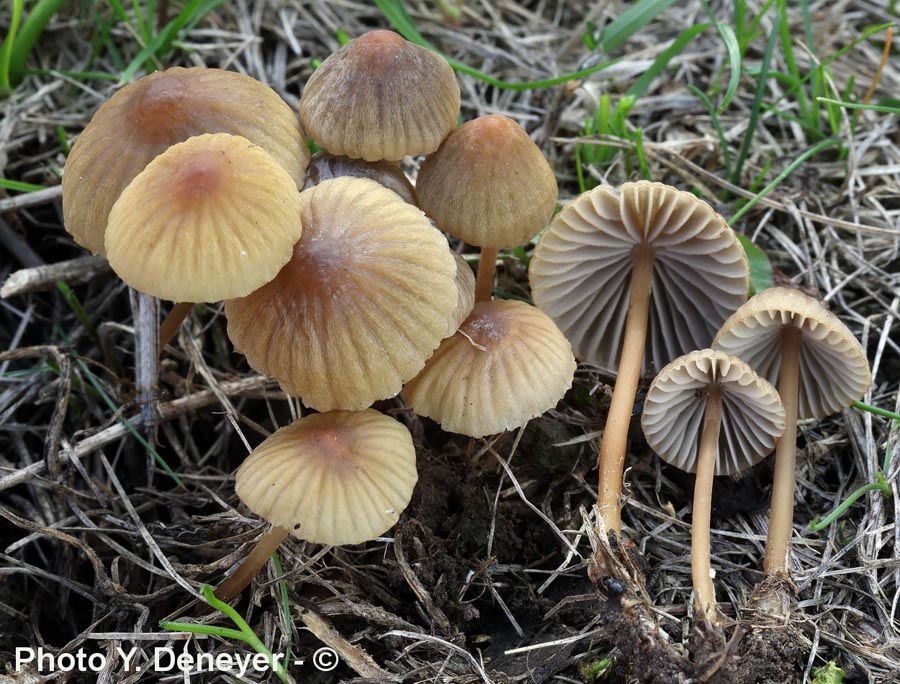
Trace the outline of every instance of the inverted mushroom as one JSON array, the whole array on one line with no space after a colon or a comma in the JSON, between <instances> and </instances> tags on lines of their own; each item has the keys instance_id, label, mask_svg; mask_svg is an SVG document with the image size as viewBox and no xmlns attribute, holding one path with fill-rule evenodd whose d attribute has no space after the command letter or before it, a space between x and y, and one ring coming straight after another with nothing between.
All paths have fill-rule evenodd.
<instances>
[{"instance_id":1,"label":"inverted mushroom","mask_svg":"<svg viewBox=\"0 0 900 684\"><path fill-rule=\"evenodd\" d=\"M844 323L815 299L795 289L776 287L765 290L751 298L724 322L713 343L714 347L739 357L764 377L777 384L786 412L786 429L777 446L765 564L766 575L787 574L789 569L790 537L792 528L796 459L797 419L822 418L841 410L862 397L871 383L871 371L863 348Z\"/></svg>"},{"instance_id":2,"label":"inverted mushroom","mask_svg":"<svg viewBox=\"0 0 900 684\"><path fill-rule=\"evenodd\" d=\"M418 206L414 188L404 173L396 163L383 160L372 162L340 155L335 155L322 151L312 156L308 165L306 181L302 189L307 189L327 180L344 176L372 179L396 193L407 203Z\"/></svg>"},{"instance_id":3,"label":"inverted mushroom","mask_svg":"<svg viewBox=\"0 0 900 684\"><path fill-rule=\"evenodd\" d=\"M746 299L749 286L749 269L746 256L734 232L711 207L691 194L659 183L639 182L624 184L619 191L603 185L579 197L557 214L538 245L530 264L529 275L535 304L550 315L572 342L578 358L606 369L617 368L617 378L600 447L598 504L605 527L617 533L621 528L620 497L628 428L641 373L648 368L661 368L674 357L708 345L722 321Z\"/></svg>"},{"instance_id":4,"label":"inverted mushroom","mask_svg":"<svg viewBox=\"0 0 900 684\"><path fill-rule=\"evenodd\" d=\"M711 622L716 622L715 597L710 564L710 528L711 498L714 475L731 475L755 465L774 449L776 441L785 429L784 407L775 389L738 358L720 351L705 349L679 357L662 369L651 385L644 402L641 424L649 446L665 461L686 472L696 472L693 506L691 560L695 599L702 614Z\"/></svg>"},{"instance_id":5,"label":"inverted mushroom","mask_svg":"<svg viewBox=\"0 0 900 684\"><path fill-rule=\"evenodd\" d=\"M368 408L360 412L337 411L307 416L277 431L260 444L237 470L235 491L247 507L273 525L238 569L215 592L220 599L229 600L245 587L288 534L310 542L332 545L355 544L374 539L394 525L409 502L417 479L414 448L410 432L398 421Z\"/></svg>"}]
</instances>

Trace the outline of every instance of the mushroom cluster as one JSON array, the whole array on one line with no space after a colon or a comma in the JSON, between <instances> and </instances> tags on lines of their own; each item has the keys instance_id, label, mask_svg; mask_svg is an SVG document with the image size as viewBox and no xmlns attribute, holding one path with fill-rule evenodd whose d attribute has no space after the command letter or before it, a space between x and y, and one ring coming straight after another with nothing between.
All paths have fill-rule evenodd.
<instances>
[{"instance_id":1,"label":"mushroom cluster","mask_svg":"<svg viewBox=\"0 0 900 684\"><path fill-rule=\"evenodd\" d=\"M457 128L461 98L454 73L443 58L388 31L376 29L353 40L323 61L303 88L298 116L268 87L248 77L215 69L173 69L149 75L122 89L99 109L74 147L63 183L66 226L80 244L105 255L123 281L145 293L179 302L224 300L228 335L253 369L275 378L284 390L315 411L267 438L238 470L236 492L246 506L273 524L248 557L217 591L220 597L236 596L287 534L317 543L352 544L375 538L393 525L409 501L415 480L415 452L407 428L369 407L403 393L415 409L460 432L477 437L515 428L556 405L572 381L576 363L568 341L548 316L529 304L490 297L497 249L526 243L546 225L557 203L555 174L527 133L507 116L484 116ZM450 245L445 233L483 248L478 285L469 264ZM396 162L412 155L427 155L415 189ZM306 135L323 150L309 160Z\"/></svg>"}]
</instances>

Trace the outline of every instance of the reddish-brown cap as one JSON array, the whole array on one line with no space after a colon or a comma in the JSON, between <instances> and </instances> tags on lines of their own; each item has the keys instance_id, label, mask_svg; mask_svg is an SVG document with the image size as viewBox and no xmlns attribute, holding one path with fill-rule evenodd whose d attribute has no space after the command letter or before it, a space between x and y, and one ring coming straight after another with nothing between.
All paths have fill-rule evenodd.
<instances>
[{"instance_id":1,"label":"reddish-brown cap","mask_svg":"<svg viewBox=\"0 0 900 684\"><path fill-rule=\"evenodd\" d=\"M299 187L303 181L309 153L295 113L271 88L246 75L205 67L174 67L144 77L118 91L100 107L78 139L67 160L62 183L65 226L78 243L96 253L105 253L104 235L110 210L122 191L148 163L172 145L203 133L228 133L242 136L266 150L285 170Z\"/></svg>"},{"instance_id":2,"label":"reddish-brown cap","mask_svg":"<svg viewBox=\"0 0 900 684\"><path fill-rule=\"evenodd\" d=\"M516 122L502 115L488 115L467 122L452 132L434 154L428 156L422 165L417 180L416 188L421 208L435 221L439 228L472 245L501 248L518 246L531 240L548 222L556 205L558 193L555 175L541 152L525 131Z\"/></svg>"},{"instance_id":3,"label":"reddish-brown cap","mask_svg":"<svg viewBox=\"0 0 900 684\"><path fill-rule=\"evenodd\" d=\"M331 153L369 160L398 160L407 155L433 152L456 124L460 106L460 92L455 76L446 61L435 52L408 42L391 30L373 30L351 41L323 61L305 84L299 107L300 115L305 130L319 145Z\"/></svg>"}]
</instances>

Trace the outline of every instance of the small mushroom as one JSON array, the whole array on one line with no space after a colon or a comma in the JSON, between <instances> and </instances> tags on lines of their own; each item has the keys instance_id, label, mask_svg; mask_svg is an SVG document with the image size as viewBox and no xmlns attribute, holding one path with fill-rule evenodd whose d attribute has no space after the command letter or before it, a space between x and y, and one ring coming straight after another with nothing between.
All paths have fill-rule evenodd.
<instances>
[{"instance_id":1,"label":"small mushroom","mask_svg":"<svg viewBox=\"0 0 900 684\"><path fill-rule=\"evenodd\" d=\"M401 423L372 409L357 412L339 411L309 415L277 431L262 442L244 462L236 473L235 491L245 506L274 526L261 539L246 560L215 592L222 601L232 599L245 587L288 534L315 543L333 545L357 544L374 539L391 528L409 503L417 478L414 447L410 433Z\"/></svg>"},{"instance_id":2,"label":"small mushroom","mask_svg":"<svg viewBox=\"0 0 900 684\"><path fill-rule=\"evenodd\" d=\"M749 265L737 237L721 216L694 195L663 184L641 181L625 184L617 191L605 185L583 194L557 214L538 245L530 264L529 276L535 304L549 314L572 343L578 358L606 369L617 368L617 378L600 447L598 507L607 530L621 531L620 497L628 431L637 388L643 370L662 367L679 354L708 346L721 322L746 299L749 286Z\"/></svg>"},{"instance_id":3,"label":"small mushroom","mask_svg":"<svg viewBox=\"0 0 900 684\"><path fill-rule=\"evenodd\" d=\"M402 396L417 413L434 419L446 430L474 437L479 437L517 428L555 406L571 385L576 365L569 343L550 319L538 309L523 302L508 300L495 300L488 302L478 302L457 333L445 339L420 373L404 387Z\"/></svg>"},{"instance_id":4,"label":"small mushroom","mask_svg":"<svg viewBox=\"0 0 900 684\"><path fill-rule=\"evenodd\" d=\"M205 67L174 67L144 77L118 91L100 107L79 137L67 159L62 184L62 201L66 229L79 244L96 253L105 253L104 238L109 212L123 190L146 165L172 145L204 133L228 133L242 136L265 149L290 176L298 187L302 184L309 155L296 114L271 88L246 75Z\"/></svg>"},{"instance_id":5,"label":"small mushroom","mask_svg":"<svg viewBox=\"0 0 900 684\"><path fill-rule=\"evenodd\" d=\"M766 547L765 570L768 576L788 573L795 483L797 419L820 418L835 413L862 397L871 383L871 372L863 348L844 323L815 299L795 289L773 287L755 295L724 322L713 343L713 347L739 357L777 387L785 406L787 427L777 446L769 527Z\"/></svg>"},{"instance_id":6,"label":"small mushroom","mask_svg":"<svg viewBox=\"0 0 900 684\"><path fill-rule=\"evenodd\" d=\"M710 564L710 522L713 475L733 475L754 465L774 449L776 441L785 429L784 407L775 389L738 358L720 351L705 349L679 357L662 369L651 385L644 402L641 423L649 446L665 461L686 472L696 472L693 506L691 560L696 603L707 620L717 622L715 597Z\"/></svg>"},{"instance_id":7,"label":"small mushroom","mask_svg":"<svg viewBox=\"0 0 900 684\"><path fill-rule=\"evenodd\" d=\"M274 376L288 393L299 396L305 404L320 411L335 409L357 410L399 393L403 383L419 372L444 335L459 295L454 279L456 266L445 237L431 225L422 212L373 180L343 177L325 181L300 193L303 236L295 245L290 261L273 280L247 296L225 302L228 335L255 370Z\"/></svg>"},{"instance_id":8,"label":"small mushroom","mask_svg":"<svg viewBox=\"0 0 900 684\"><path fill-rule=\"evenodd\" d=\"M110 211L105 240L110 266L125 282L139 291L178 302L212 302L247 295L273 278L288 261L301 234L300 194L293 179L265 150L242 137L226 134L205 134L174 145L149 163L122 192Z\"/></svg>"},{"instance_id":9,"label":"small mushroom","mask_svg":"<svg viewBox=\"0 0 900 684\"><path fill-rule=\"evenodd\" d=\"M371 179L396 193L407 203L418 206L414 188L403 172L396 163L383 160L372 162L340 155L335 155L322 151L312 156L308 165L306 181L302 189L307 189L329 179L345 176Z\"/></svg>"},{"instance_id":10,"label":"small mushroom","mask_svg":"<svg viewBox=\"0 0 900 684\"><path fill-rule=\"evenodd\" d=\"M436 53L407 41L392 31L374 29L349 42L323 61L305 84L298 109L304 128L317 144L332 154L368 160L400 160L406 155L433 153L456 124L460 106L460 92L454 73L446 61Z\"/></svg>"},{"instance_id":11,"label":"small mushroom","mask_svg":"<svg viewBox=\"0 0 900 684\"><path fill-rule=\"evenodd\" d=\"M499 248L516 246L527 243L547 224L556 205L558 190L554 173L540 150L523 128L511 119L501 115L487 115L469 121L452 131L437 151L425 159L417 176L416 189L421 207L440 229L468 243L482 248L476 287L476 301L490 300L495 264Z\"/></svg>"}]
</instances>

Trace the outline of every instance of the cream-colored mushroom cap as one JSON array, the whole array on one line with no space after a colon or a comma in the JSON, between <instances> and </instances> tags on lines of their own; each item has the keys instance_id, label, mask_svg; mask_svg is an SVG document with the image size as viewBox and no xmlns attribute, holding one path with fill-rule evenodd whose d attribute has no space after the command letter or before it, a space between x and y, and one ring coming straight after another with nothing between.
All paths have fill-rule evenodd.
<instances>
[{"instance_id":1,"label":"cream-colored mushroom cap","mask_svg":"<svg viewBox=\"0 0 900 684\"><path fill-rule=\"evenodd\" d=\"M475 275L471 267L461 254L457 252L453 252L457 267L455 280L458 294L457 304L450 317L444 337L448 337L454 334L473 310L475 303Z\"/></svg>"},{"instance_id":2,"label":"cream-colored mushroom cap","mask_svg":"<svg viewBox=\"0 0 900 684\"><path fill-rule=\"evenodd\" d=\"M844 323L814 298L794 289L775 287L760 292L749 300L724 322L713 343L714 347L739 357L772 383L777 381L781 364L781 331L784 326L794 326L800 330L798 418L802 419L826 417L862 398L871 383L871 371L863 348Z\"/></svg>"},{"instance_id":3,"label":"cream-colored mushroom cap","mask_svg":"<svg viewBox=\"0 0 900 684\"><path fill-rule=\"evenodd\" d=\"M255 370L275 377L286 391L302 398L304 403L320 411L335 409L357 410L399 393L403 383L419 372L444 335L458 296L455 280L456 265L446 239L417 208L404 202L398 195L369 179L342 177L323 182L301 193L303 236L295 246L290 261L273 280L246 297L225 302L229 337Z\"/></svg>"},{"instance_id":4,"label":"cream-colored mushroom cap","mask_svg":"<svg viewBox=\"0 0 900 684\"><path fill-rule=\"evenodd\" d=\"M555 406L571 385L576 365L569 343L549 318L537 309L523 302L508 300L494 300L489 302L479 302L456 334L444 340L426 365L425 369L404 387L403 396L418 414L434 419L447 431L479 437L517 428Z\"/></svg>"},{"instance_id":5,"label":"cream-colored mushroom cap","mask_svg":"<svg viewBox=\"0 0 900 684\"><path fill-rule=\"evenodd\" d=\"M721 426L716 457L715 475L732 475L753 466L771 452L785 428L785 412L780 398L774 387L738 358L720 351L705 349L679 357L662 369L652 383L644 401L641 423L649 446L665 461L686 472L696 472L698 450L709 386L717 385L721 393Z\"/></svg>"},{"instance_id":6,"label":"cream-colored mushroom cap","mask_svg":"<svg viewBox=\"0 0 900 684\"><path fill-rule=\"evenodd\" d=\"M661 368L674 358L692 350L708 346L722 322L746 300L749 286L749 265L735 233L711 207L691 194L660 183L642 181L626 183L618 190L603 185L579 196L555 216L549 229L543 234L528 268L534 303L551 316L572 344L578 358L615 373L629 301L634 254L637 249L653 250L653 273L644 367Z\"/></svg>"},{"instance_id":7,"label":"cream-colored mushroom cap","mask_svg":"<svg viewBox=\"0 0 900 684\"><path fill-rule=\"evenodd\" d=\"M450 65L437 53L411 43L392 31L375 29L351 41L324 60L310 77L303 90L299 110L303 126L315 142L330 153L373 161L380 160L401 160L405 155L432 153L456 124L460 106L459 86Z\"/></svg>"},{"instance_id":8,"label":"cream-colored mushroom cap","mask_svg":"<svg viewBox=\"0 0 900 684\"><path fill-rule=\"evenodd\" d=\"M62 183L65 226L78 243L96 253L104 253L104 235L110 210L122 191L147 164L172 145L204 133L227 133L239 135L264 148L285 170L299 187L303 181L309 153L296 113L273 89L247 75L206 67L172 67L146 76L118 91L100 107L79 137L67 159Z\"/></svg>"},{"instance_id":9,"label":"cream-colored mushroom cap","mask_svg":"<svg viewBox=\"0 0 900 684\"><path fill-rule=\"evenodd\" d=\"M425 159L417 177L416 190L420 205L442 230L472 245L495 248L515 247L529 242L549 221L557 202L558 190L554 172L539 149L524 130L513 120L501 115L487 115L467 122L453 131L436 152Z\"/></svg>"},{"instance_id":10,"label":"cream-colored mushroom cap","mask_svg":"<svg viewBox=\"0 0 900 684\"><path fill-rule=\"evenodd\" d=\"M242 137L225 134L209 134L194 137L173 146L155 159L127 186L110 211L105 241L111 267L125 282L136 289L172 301L209 302L246 295L272 279L287 262L301 233L300 194L293 179L265 150Z\"/></svg>"},{"instance_id":11,"label":"cream-colored mushroom cap","mask_svg":"<svg viewBox=\"0 0 900 684\"><path fill-rule=\"evenodd\" d=\"M357 544L374 539L391 528L409 503L417 478L414 447L409 431L397 421L374 410L368 409L360 412L337 411L307 416L275 432L258 446L237 471L235 489L242 502L252 511L273 524L289 530L295 537L312 542L331 545Z\"/></svg>"}]
</instances>

